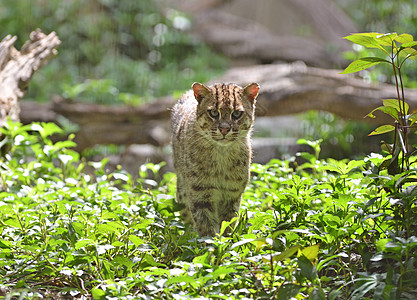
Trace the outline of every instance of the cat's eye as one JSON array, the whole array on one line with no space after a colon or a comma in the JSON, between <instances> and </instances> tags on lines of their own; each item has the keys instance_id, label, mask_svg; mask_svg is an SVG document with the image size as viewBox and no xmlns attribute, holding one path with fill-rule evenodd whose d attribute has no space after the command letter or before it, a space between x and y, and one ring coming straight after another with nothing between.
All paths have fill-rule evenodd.
<instances>
[{"instance_id":1,"label":"cat's eye","mask_svg":"<svg viewBox=\"0 0 417 300\"><path fill-rule=\"evenodd\" d=\"M238 119L242 116L243 112L241 111L236 110L236 112L235 110L232 114L232 118L236 120Z\"/></svg>"},{"instance_id":2,"label":"cat's eye","mask_svg":"<svg viewBox=\"0 0 417 300\"><path fill-rule=\"evenodd\" d=\"M213 118L217 119L219 117L219 113L218 110L212 109L213 110L209 110L209 115Z\"/></svg>"}]
</instances>

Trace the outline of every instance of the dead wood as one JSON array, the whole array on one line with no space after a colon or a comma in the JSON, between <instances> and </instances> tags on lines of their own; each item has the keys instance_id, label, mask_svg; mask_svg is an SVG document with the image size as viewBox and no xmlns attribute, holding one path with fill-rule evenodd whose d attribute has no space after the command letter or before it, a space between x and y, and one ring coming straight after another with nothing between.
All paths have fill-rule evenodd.
<instances>
[{"instance_id":1,"label":"dead wood","mask_svg":"<svg viewBox=\"0 0 417 300\"><path fill-rule=\"evenodd\" d=\"M232 68L216 81L234 82L238 84L245 84L249 82L258 82L261 86L261 92L258 98L257 115L272 116L287 115L312 110L321 110L331 112L345 119L362 120L372 110L382 104L381 99L387 99L396 98L396 91L395 86L388 84L379 84L371 83L351 75L342 75L340 70L331 70L309 67L301 63L273 65L263 65L250 67ZM417 91L412 89L405 89L405 95L411 109L417 109ZM375 123L385 122L387 119L380 118L372 119L366 119Z\"/></svg>"},{"instance_id":2,"label":"dead wood","mask_svg":"<svg viewBox=\"0 0 417 300\"><path fill-rule=\"evenodd\" d=\"M247 67L234 68L212 82L233 82L242 85L252 82L258 82L262 88L258 98L257 111L257 116L276 116L293 114L313 110L322 110L334 113L346 119L374 122L378 124L386 121L380 114L377 119L363 118L374 108L381 105L381 99L396 98L395 86L386 84L372 84L362 79L349 75L341 75L339 70L330 70L308 67L301 62L292 64L262 65ZM124 106L108 106L70 101L59 98L48 104L39 104L21 101L22 112L21 117L23 123L34 121L57 121L58 116L62 116L79 125L80 128L76 135L79 150L99 144L117 144L121 145L140 144L164 145L169 143L169 109L176 101L171 97L166 97L138 107ZM405 94L412 110L417 109L417 90L406 89Z\"/></svg>"},{"instance_id":3,"label":"dead wood","mask_svg":"<svg viewBox=\"0 0 417 300\"><path fill-rule=\"evenodd\" d=\"M38 29L30 34L30 40L23 45L20 51L16 50L13 46L18 37L7 35L0 43L0 126L3 126L9 116L14 121L19 121L19 112L20 114L19 100L23 97L27 90L28 84L35 72L48 62L51 58L57 54L56 48L60 45L60 41L54 31L47 36Z\"/></svg>"}]
</instances>

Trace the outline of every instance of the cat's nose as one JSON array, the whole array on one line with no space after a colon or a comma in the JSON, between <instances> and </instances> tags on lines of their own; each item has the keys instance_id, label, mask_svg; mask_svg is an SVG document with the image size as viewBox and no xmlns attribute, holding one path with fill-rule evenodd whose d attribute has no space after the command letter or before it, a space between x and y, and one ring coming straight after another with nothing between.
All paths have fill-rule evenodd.
<instances>
[{"instance_id":1,"label":"cat's nose","mask_svg":"<svg viewBox=\"0 0 417 300\"><path fill-rule=\"evenodd\" d=\"M221 123L219 126L219 130L221 133L221 134L225 136L230 130L231 126L230 128L230 124L226 123Z\"/></svg>"}]
</instances>

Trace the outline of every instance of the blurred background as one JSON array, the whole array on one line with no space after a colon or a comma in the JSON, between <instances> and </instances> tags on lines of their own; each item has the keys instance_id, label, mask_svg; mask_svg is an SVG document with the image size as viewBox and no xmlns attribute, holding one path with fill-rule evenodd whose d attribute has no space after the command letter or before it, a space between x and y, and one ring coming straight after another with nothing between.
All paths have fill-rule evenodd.
<instances>
[{"instance_id":1,"label":"blurred background","mask_svg":"<svg viewBox=\"0 0 417 300\"><path fill-rule=\"evenodd\" d=\"M15 47L20 48L34 29L39 28L46 33L55 31L62 42L58 56L33 77L24 100L47 104L56 95L63 100L114 106L126 105L135 107L150 103L158 103L158 99L168 96L178 98L195 82L214 82L230 69L249 66L302 62L306 66L323 69L342 69L352 60L361 56L376 55L341 38L349 33L367 31L409 33L416 37L417 23L417 8L414 0L228 0L2 0L0 7L0 39L9 34L19 36ZM322 157L356 158L378 150L380 138L374 139L366 135L376 126L366 121L360 122L340 117L325 111L315 110L276 117L258 117L254 133L255 161L265 162L274 157L282 158L295 154L300 149L296 142L300 138L313 140L322 139ZM162 137L159 142L145 145L98 145L83 150L84 155L90 157L101 155L111 157L111 163L132 166L137 169L137 165L150 161L169 160L169 136L166 125L161 125ZM390 71L382 67L358 74L365 81L391 83ZM404 81L407 87L417 88L417 69L405 68ZM69 132L77 132L80 127L68 118L61 118L56 121Z\"/></svg>"}]
</instances>

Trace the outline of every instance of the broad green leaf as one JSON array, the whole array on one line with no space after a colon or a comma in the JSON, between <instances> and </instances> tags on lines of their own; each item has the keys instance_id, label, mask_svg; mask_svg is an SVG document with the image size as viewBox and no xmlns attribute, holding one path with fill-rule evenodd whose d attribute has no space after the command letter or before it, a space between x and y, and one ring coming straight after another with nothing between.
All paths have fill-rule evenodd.
<instances>
[{"instance_id":1,"label":"broad green leaf","mask_svg":"<svg viewBox=\"0 0 417 300\"><path fill-rule=\"evenodd\" d=\"M349 36L343 37L348 40L349 40L354 43L368 48L377 48L382 50L388 54L388 52L384 49L382 45L386 45L386 42L383 40L379 40L375 39L379 36L383 36L383 34L375 33L356 33L358 34L353 34Z\"/></svg>"},{"instance_id":2,"label":"broad green leaf","mask_svg":"<svg viewBox=\"0 0 417 300\"><path fill-rule=\"evenodd\" d=\"M410 58L412 60L414 60L415 59L417 54L417 50L416 50L413 48L406 48L402 49L399 53L400 56Z\"/></svg>"},{"instance_id":3,"label":"broad green leaf","mask_svg":"<svg viewBox=\"0 0 417 300\"><path fill-rule=\"evenodd\" d=\"M384 34L376 36L376 40L380 45L387 46L392 46L393 44L394 39L398 37L398 34L396 33L386 33L388 34Z\"/></svg>"},{"instance_id":4,"label":"broad green leaf","mask_svg":"<svg viewBox=\"0 0 417 300\"><path fill-rule=\"evenodd\" d=\"M308 258L304 256L300 256L297 260L299 268L300 268L301 275L311 281L313 281L317 276L317 271L315 267L312 263Z\"/></svg>"},{"instance_id":5,"label":"broad green leaf","mask_svg":"<svg viewBox=\"0 0 417 300\"><path fill-rule=\"evenodd\" d=\"M113 222L113 221L111 222L103 223L98 225L97 228L97 232L103 233L110 232L110 233L120 231L118 230L123 229L126 227L122 224L117 222Z\"/></svg>"},{"instance_id":6,"label":"broad green leaf","mask_svg":"<svg viewBox=\"0 0 417 300\"><path fill-rule=\"evenodd\" d=\"M2 239L0 239L0 248L4 249L6 248L10 248L12 245L13 244L9 241Z\"/></svg>"},{"instance_id":7,"label":"broad green leaf","mask_svg":"<svg viewBox=\"0 0 417 300\"><path fill-rule=\"evenodd\" d=\"M80 240L75 244L75 248L78 249L79 249L86 246L92 245L96 245L97 243L98 242L90 239L82 239Z\"/></svg>"},{"instance_id":8,"label":"broad green leaf","mask_svg":"<svg viewBox=\"0 0 417 300\"><path fill-rule=\"evenodd\" d=\"M401 34L395 38L395 42L396 41L403 44L402 46L404 46L404 43L412 43L414 40L412 35L407 33L403 33L405 34Z\"/></svg>"},{"instance_id":9,"label":"broad green leaf","mask_svg":"<svg viewBox=\"0 0 417 300\"><path fill-rule=\"evenodd\" d=\"M412 41L404 43L401 45L401 48L410 48L416 46L417 46L417 41Z\"/></svg>"},{"instance_id":10,"label":"broad green leaf","mask_svg":"<svg viewBox=\"0 0 417 300\"><path fill-rule=\"evenodd\" d=\"M279 254L274 256L273 259L273 261L278 262L276 261L281 261L294 255L301 247L300 245L297 245L290 248Z\"/></svg>"},{"instance_id":11,"label":"broad green leaf","mask_svg":"<svg viewBox=\"0 0 417 300\"><path fill-rule=\"evenodd\" d=\"M409 109L409 105L405 102L401 101L400 103L398 100L399 99L383 99L382 101L384 106L387 107L393 107L398 112L402 111L403 107L405 108L405 112L403 112L406 116L408 113ZM401 108L400 106L401 104Z\"/></svg>"},{"instance_id":12,"label":"broad green leaf","mask_svg":"<svg viewBox=\"0 0 417 300\"><path fill-rule=\"evenodd\" d=\"M94 288L91 291L92 295L94 299L102 299L104 297L106 293L102 289Z\"/></svg>"},{"instance_id":13,"label":"broad green leaf","mask_svg":"<svg viewBox=\"0 0 417 300\"><path fill-rule=\"evenodd\" d=\"M131 269L134 264L134 262L130 259L122 255L116 255L114 258L114 262L115 262L120 265L122 265L128 268L129 269Z\"/></svg>"},{"instance_id":14,"label":"broad green leaf","mask_svg":"<svg viewBox=\"0 0 417 300\"><path fill-rule=\"evenodd\" d=\"M384 125L380 126L370 133L368 136L377 135L393 131L396 128L392 125Z\"/></svg>"},{"instance_id":15,"label":"broad green leaf","mask_svg":"<svg viewBox=\"0 0 417 300\"><path fill-rule=\"evenodd\" d=\"M354 61L348 65L344 71L339 74L348 74L353 73L364 70L371 67L376 65L382 62L385 62L390 63L390 62L384 59L376 57L365 57Z\"/></svg>"},{"instance_id":16,"label":"broad green leaf","mask_svg":"<svg viewBox=\"0 0 417 300\"><path fill-rule=\"evenodd\" d=\"M317 244L305 248L301 250L301 254L303 255L311 261L315 260L317 258L319 251L319 245Z\"/></svg>"},{"instance_id":17,"label":"broad green leaf","mask_svg":"<svg viewBox=\"0 0 417 300\"><path fill-rule=\"evenodd\" d=\"M290 284L286 284L280 287L277 294L277 299L291 299L297 295L301 287L298 285L294 285L296 284L288 283Z\"/></svg>"},{"instance_id":18,"label":"broad green leaf","mask_svg":"<svg viewBox=\"0 0 417 300\"><path fill-rule=\"evenodd\" d=\"M5 221L4 220L4 224L8 225L13 227L20 228L21 226L18 220L16 219L9 219Z\"/></svg>"},{"instance_id":19,"label":"broad green leaf","mask_svg":"<svg viewBox=\"0 0 417 300\"><path fill-rule=\"evenodd\" d=\"M381 111L386 114L391 116L392 117L397 120L399 120L398 113L398 112L394 107L388 106L380 106L382 107L378 107L371 111L367 116L368 117L375 118L375 116L373 113L376 111Z\"/></svg>"},{"instance_id":20,"label":"broad green leaf","mask_svg":"<svg viewBox=\"0 0 417 300\"><path fill-rule=\"evenodd\" d=\"M224 279L226 275L230 274L231 273L235 273L236 271L236 269L229 267L227 267L221 266L213 272L206 275L211 278L215 280L220 277L220 279Z\"/></svg>"},{"instance_id":21,"label":"broad green leaf","mask_svg":"<svg viewBox=\"0 0 417 300\"><path fill-rule=\"evenodd\" d=\"M144 241L140 238L134 235L129 235L129 239L136 247L144 243Z\"/></svg>"}]
</instances>

